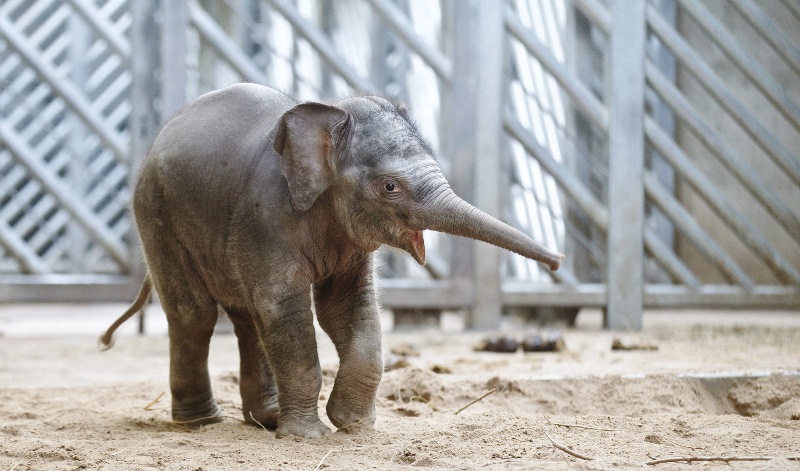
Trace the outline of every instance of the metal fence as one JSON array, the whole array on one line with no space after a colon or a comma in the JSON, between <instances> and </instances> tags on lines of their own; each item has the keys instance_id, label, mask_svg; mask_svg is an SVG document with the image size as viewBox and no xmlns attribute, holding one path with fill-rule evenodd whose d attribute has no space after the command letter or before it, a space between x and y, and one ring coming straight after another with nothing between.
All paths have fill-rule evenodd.
<instances>
[{"instance_id":1,"label":"metal fence","mask_svg":"<svg viewBox=\"0 0 800 471\"><path fill-rule=\"evenodd\" d=\"M424 271L391 250L382 250L382 303L398 313L464 309L471 327L490 328L498 324L502 309L531 314L550 308L566 315L586 306L605 308L609 328L639 329L642 307L800 308L800 38L800 5L792 0L760 4L753 1L525 0L494 1L358 0L164 0L140 3L130 0L4 0L0 14L0 301L130 299L143 275L128 208L130 179L159 125L199 94L242 80L272 85L304 101L341 96L356 90L377 90L405 101L434 146L454 189L478 206L567 254L567 263L556 273L488 245L426 233L430 264Z\"/></svg>"},{"instance_id":2,"label":"metal fence","mask_svg":"<svg viewBox=\"0 0 800 471\"><path fill-rule=\"evenodd\" d=\"M80 1L10 1L0 3L0 190L0 300L37 300L41 298L123 297L136 259L131 252L128 179L131 163L130 141L131 77L129 66L131 58L130 41L120 32L131 25L126 2L109 2L101 6Z\"/></svg>"}]
</instances>

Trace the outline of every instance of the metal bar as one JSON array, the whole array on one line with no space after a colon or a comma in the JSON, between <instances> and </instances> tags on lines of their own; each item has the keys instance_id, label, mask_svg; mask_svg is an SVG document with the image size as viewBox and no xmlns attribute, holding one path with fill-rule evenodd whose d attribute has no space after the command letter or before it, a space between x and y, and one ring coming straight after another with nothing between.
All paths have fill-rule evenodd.
<instances>
[{"instance_id":1,"label":"metal bar","mask_svg":"<svg viewBox=\"0 0 800 471\"><path fill-rule=\"evenodd\" d=\"M645 308L746 309L796 309L800 302L800 292L796 288L764 285L756 286L751 290L731 285L704 285L698 288L676 285L646 285L644 295ZM577 306L602 309L606 305L607 291L605 285L585 284L574 287L557 284L534 284L522 282L504 282L502 286L501 302L502 306ZM471 301L468 291L436 282L405 282L408 280L378 280L381 297L381 304L390 308L428 308L459 309L468 307ZM415 296L409 296L408 292L413 292Z\"/></svg>"},{"instance_id":2,"label":"metal bar","mask_svg":"<svg viewBox=\"0 0 800 471\"><path fill-rule=\"evenodd\" d=\"M606 7L599 0L572 0L572 2L593 24L601 29L604 33L608 34L611 29L611 15Z\"/></svg>"},{"instance_id":3,"label":"metal bar","mask_svg":"<svg viewBox=\"0 0 800 471\"><path fill-rule=\"evenodd\" d=\"M41 224L47 213L57 206L56 202L51 196L46 194L40 185L30 182L20 191L16 192L15 196L11 203L6 205L11 211L2 210L3 216L6 221L13 221L13 229L18 234L24 234L26 243L36 252L42 248L43 243L52 238L61 227L48 229L48 224Z\"/></svg>"},{"instance_id":4,"label":"metal bar","mask_svg":"<svg viewBox=\"0 0 800 471\"><path fill-rule=\"evenodd\" d=\"M510 7L506 7L504 11L505 24L507 29L541 64L544 69L548 71L570 97L574 105L593 122L606 132L609 124L608 111L590 91L576 80L574 76L558 61L546 47L542 46L539 42L516 17L515 13Z\"/></svg>"},{"instance_id":5,"label":"metal bar","mask_svg":"<svg viewBox=\"0 0 800 471\"><path fill-rule=\"evenodd\" d=\"M60 231L65 231L71 220L71 215L66 211L57 211L57 213L44 222L34 236L25 242L36 252L43 251L41 258L49 267L56 265L61 257L71 245L72 241L66 237L58 237L57 233ZM53 268L49 268L46 272L51 272ZM15 231L20 232L16 226ZM48 197L55 202L54 198Z\"/></svg>"},{"instance_id":6,"label":"metal bar","mask_svg":"<svg viewBox=\"0 0 800 471\"><path fill-rule=\"evenodd\" d=\"M771 44L776 52L793 69L795 73L800 75L800 52L782 33L771 19L763 11L756 3L751 0L734 0L731 4L760 34L765 40Z\"/></svg>"},{"instance_id":7,"label":"metal bar","mask_svg":"<svg viewBox=\"0 0 800 471\"><path fill-rule=\"evenodd\" d=\"M644 246L646 250L666 271L672 279L695 290L701 286L701 282L679 257L674 253L674 247L667 244L651 229L649 228L644 231Z\"/></svg>"},{"instance_id":8,"label":"metal bar","mask_svg":"<svg viewBox=\"0 0 800 471\"><path fill-rule=\"evenodd\" d=\"M606 286L601 284L583 284L573 287L557 284L535 284L520 282L505 282L502 286L502 305L510 307L541 306L570 307L576 306L594 308L602 308L606 306L607 294Z\"/></svg>"},{"instance_id":9,"label":"metal bar","mask_svg":"<svg viewBox=\"0 0 800 471\"><path fill-rule=\"evenodd\" d=\"M160 51L158 43L151 38L158 38L158 25L156 21L158 6L155 2L132 2L130 6L131 24L130 32L132 57L130 63L131 84L130 89L131 104L130 121L131 136L130 145L130 162L127 168L129 185L132 189L142 163L159 125L159 116L156 104L159 88L157 69ZM132 220L127 231L129 243L130 265L128 280L130 292L135 294L141 281L146 275L146 268L138 232ZM142 311L139 323L144 323Z\"/></svg>"},{"instance_id":10,"label":"metal bar","mask_svg":"<svg viewBox=\"0 0 800 471\"><path fill-rule=\"evenodd\" d=\"M787 1L783 2L784 6L788 8L795 17L799 20L800 20L800 5L796 2L790 1Z\"/></svg>"},{"instance_id":11,"label":"metal bar","mask_svg":"<svg viewBox=\"0 0 800 471\"><path fill-rule=\"evenodd\" d=\"M83 205L88 204L85 197L90 178L86 179L89 149L85 144L90 134L79 118L73 114L65 118L70 130L65 141L68 147L76 150L66 162L64 168L65 174L61 181L70 191L74 197L80 195ZM89 72L87 52L90 48L91 40L89 27L79 16L74 14L69 17L66 34L70 37L70 45L67 51L66 60L72 65L67 77L92 103L94 101L87 83ZM65 260L69 261L69 271L79 273L88 271L86 249L90 242L90 237L82 227L79 221L71 221L67 224L64 238L72 242L65 246ZM39 160L35 154L28 154L29 158ZM93 215L92 219L97 220L97 215ZM100 62L101 68L106 62Z\"/></svg>"},{"instance_id":12,"label":"metal bar","mask_svg":"<svg viewBox=\"0 0 800 471\"><path fill-rule=\"evenodd\" d=\"M72 9L62 2L54 11L48 13L46 17L40 20L35 16L29 19L34 20L29 22L24 17L35 9L28 9L23 16L15 20L14 24L18 31L30 32L26 37L29 44L40 52L45 62L53 62L53 58L68 49L72 38L70 34L59 34L59 30L65 27L70 20L75 18ZM44 5L48 2L36 2Z\"/></svg>"},{"instance_id":13,"label":"metal bar","mask_svg":"<svg viewBox=\"0 0 800 471\"><path fill-rule=\"evenodd\" d=\"M528 131L507 111L504 121L505 130L522 145L525 150L537 160L544 170L552 176L564 193L576 203L578 208L604 233L608 233L608 211L583 185L577 178L554 160L544 148L531 138ZM684 263L650 230L645 229L644 245L647 250L670 274L676 280L691 287L699 287L700 283Z\"/></svg>"},{"instance_id":14,"label":"metal bar","mask_svg":"<svg viewBox=\"0 0 800 471\"><path fill-rule=\"evenodd\" d=\"M160 51L161 81L161 94L162 100L161 119L163 124L179 113L183 108L187 100L186 92L187 76L186 58L187 52L187 46L188 6L186 0L164 0L161 10L163 17L161 28L161 47Z\"/></svg>"},{"instance_id":15,"label":"metal bar","mask_svg":"<svg viewBox=\"0 0 800 471\"><path fill-rule=\"evenodd\" d=\"M18 262L23 270L36 274L41 274L49 271L47 264L43 263L36 252L17 234L15 230L8 225L6 221L0 221L0 245L4 246L12 257Z\"/></svg>"},{"instance_id":16,"label":"metal bar","mask_svg":"<svg viewBox=\"0 0 800 471\"><path fill-rule=\"evenodd\" d=\"M25 217L29 215L27 209L31 206L31 202L40 192L41 186L34 181L23 182L20 186L21 180L29 180L28 174L22 166L14 165L16 176L11 174L3 179L4 190L4 194L13 196L0 210L0 218L10 221L19 218L21 213L25 213ZM24 220L16 222L16 225L25 224ZM13 157L8 152L9 158L13 163ZM11 181L14 176L16 181Z\"/></svg>"},{"instance_id":17,"label":"metal bar","mask_svg":"<svg viewBox=\"0 0 800 471\"><path fill-rule=\"evenodd\" d=\"M611 9L612 21L610 37L610 94L608 210L608 304L604 324L612 330L641 330L644 284L644 185L643 181L644 161L644 136L643 127L645 82L644 71L646 27L645 22L645 2L638 0L614 0Z\"/></svg>"},{"instance_id":18,"label":"metal bar","mask_svg":"<svg viewBox=\"0 0 800 471\"><path fill-rule=\"evenodd\" d=\"M104 79L104 84L96 90L98 92L93 101L93 105L98 109L103 110L110 108L107 119L115 125L114 118L119 119L120 115L124 117L120 122L128 117L129 106L129 88L131 83L131 79L130 75L126 73L127 69L121 70L117 68L119 64L112 65L116 70L110 72Z\"/></svg>"},{"instance_id":19,"label":"metal bar","mask_svg":"<svg viewBox=\"0 0 800 471\"><path fill-rule=\"evenodd\" d=\"M504 192L508 186L503 173L506 167L507 151L501 140L502 132L502 107L506 87L504 74L505 56L505 36L502 11L490 2L476 0L473 4L476 37L480 39L480 48L477 42L473 42L474 52L475 79L479 93L472 97L475 101L475 129L481 130L473 136L476 158L474 162L474 204L488 214L498 218L502 217L505 197ZM499 326L501 313L500 292L501 279L500 274L501 251L497 246L479 243L474 246L474 304L468 324L471 329L495 329Z\"/></svg>"},{"instance_id":20,"label":"metal bar","mask_svg":"<svg viewBox=\"0 0 800 471\"><path fill-rule=\"evenodd\" d=\"M706 146L709 151L717 157L718 161L734 175L748 191L787 231L796 241L800 242L800 221L789 208L783 199L773 192L767 184L758 175L755 169L742 160L738 154L731 148L703 118L670 81L664 77L654 64L648 62L646 66L646 73L648 81L653 88L661 97Z\"/></svg>"},{"instance_id":21,"label":"metal bar","mask_svg":"<svg viewBox=\"0 0 800 471\"><path fill-rule=\"evenodd\" d=\"M0 15L8 15L10 11L16 10L23 1L24 0L7 0L0 4Z\"/></svg>"},{"instance_id":22,"label":"metal bar","mask_svg":"<svg viewBox=\"0 0 800 471\"><path fill-rule=\"evenodd\" d=\"M34 20L41 18L43 13L47 8L51 7L53 2L42 1L34 2L27 1L29 8L25 8L23 12L15 21L20 28L24 30L28 30ZM2 16L6 17L10 15L12 3L9 7L9 9L4 11ZM18 5L14 5L15 10ZM59 5L59 9L63 5ZM18 4L20 2L13 2Z\"/></svg>"},{"instance_id":23,"label":"metal bar","mask_svg":"<svg viewBox=\"0 0 800 471\"><path fill-rule=\"evenodd\" d=\"M361 77L354 71L346 65L347 63L338 53L322 31L299 14L296 9L284 0L269 0L273 6L293 27L297 34L305 38L308 42L317 52L325 63L347 82L350 87L357 90L366 91L371 89L372 85L368 80Z\"/></svg>"},{"instance_id":24,"label":"metal bar","mask_svg":"<svg viewBox=\"0 0 800 471\"><path fill-rule=\"evenodd\" d=\"M473 305L474 298L471 288L467 285L468 279L461 282L438 280L386 279L380 279L376 282L380 295L380 302L382 306L389 309L404 308L412 308L416 309L429 308L448 310L468 309Z\"/></svg>"},{"instance_id":25,"label":"metal bar","mask_svg":"<svg viewBox=\"0 0 800 471\"><path fill-rule=\"evenodd\" d=\"M201 6L192 0L190 4L190 19L201 35L215 51L219 55L224 58L243 79L250 82L262 84L266 84L270 82L265 73L257 68L250 59L244 54L239 46L233 41L228 36Z\"/></svg>"},{"instance_id":26,"label":"metal bar","mask_svg":"<svg viewBox=\"0 0 800 471\"><path fill-rule=\"evenodd\" d=\"M158 95L159 85L155 66L159 63L159 46L152 38L157 37L158 27L155 18L157 7L153 2L133 2L131 6L132 24L131 28L132 56L130 67L131 79L130 93L131 99L131 113L130 118L131 128L129 180L136 176L152 139L155 135L159 124L159 119L155 102Z\"/></svg>"},{"instance_id":27,"label":"metal bar","mask_svg":"<svg viewBox=\"0 0 800 471\"><path fill-rule=\"evenodd\" d=\"M409 23L405 15L391 2L384 0L367 0L372 7L374 12L378 14L395 33L402 38L405 43L409 47L423 59L445 83L450 83L452 76L452 65L449 59L436 49L428 46L414 31L413 25Z\"/></svg>"},{"instance_id":28,"label":"metal bar","mask_svg":"<svg viewBox=\"0 0 800 471\"><path fill-rule=\"evenodd\" d=\"M795 129L800 131L800 108L792 99L768 74L766 69L760 65L739 46L736 39L721 22L717 20L714 16L701 2L682 0L678 0L681 6L694 20L713 40L722 50L756 86Z\"/></svg>"},{"instance_id":29,"label":"metal bar","mask_svg":"<svg viewBox=\"0 0 800 471\"><path fill-rule=\"evenodd\" d=\"M695 219L661 184L653 173L645 172L645 189L652 202L670 218L679 230L703 252L706 257L710 258L728 280L736 282L747 291L752 291L754 287L752 279L746 274L741 269L716 241L709 235Z\"/></svg>"},{"instance_id":30,"label":"metal bar","mask_svg":"<svg viewBox=\"0 0 800 471\"><path fill-rule=\"evenodd\" d=\"M447 177L455 191L466 200L472 202L474 194L473 182L475 177L473 170L476 156L473 138L476 132L475 113L475 100L465 99L477 95L477 87L473 80L454 80L441 90L441 149L450 164ZM473 56L472 3L466 1L442 3L442 28L452 55L453 73L454 77L464 77L473 72ZM451 277L459 282L470 283L474 276L474 248L477 242L466 238L457 237L449 239L451 246L450 255ZM471 300L468 309L472 308Z\"/></svg>"},{"instance_id":31,"label":"metal bar","mask_svg":"<svg viewBox=\"0 0 800 471\"><path fill-rule=\"evenodd\" d=\"M102 19L99 11L92 6L93 5L85 0L68 0L74 9L91 27L96 33L100 35L114 52L120 56L126 64L130 62L130 47L128 43L116 30L109 26L107 22Z\"/></svg>"},{"instance_id":32,"label":"metal bar","mask_svg":"<svg viewBox=\"0 0 800 471\"><path fill-rule=\"evenodd\" d=\"M608 213L606 209L584 186L575 176L554 160L544 148L531 138L528 132L516 119L510 112L506 112L505 119L503 123L506 131L525 148L526 152L533 156L546 172L551 175L565 194L570 197L592 222L605 233L607 229Z\"/></svg>"},{"instance_id":33,"label":"metal bar","mask_svg":"<svg viewBox=\"0 0 800 471\"><path fill-rule=\"evenodd\" d=\"M38 74L70 107L73 111L79 115L84 122L114 153L120 163L126 163L127 155L125 151L125 146L120 138L115 135L114 131L107 128L102 117L98 116L92 106L81 93L70 81L60 77L52 67L43 61L38 53L4 16L0 16L0 31L5 37L6 43L30 65Z\"/></svg>"},{"instance_id":34,"label":"metal bar","mask_svg":"<svg viewBox=\"0 0 800 471\"><path fill-rule=\"evenodd\" d=\"M50 195L45 193L38 202L26 208L25 219L18 222L13 226L14 231L20 234L25 234L25 242L42 260L45 264L51 267L48 271L52 271L52 265L58 261L66 250L70 249L71 238L67 235L62 236L58 234L65 234L71 221L71 216L67 211L59 210L57 201ZM62 241L68 241L64 245ZM54 214L49 213L54 210ZM63 251L60 247L64 247Z\"/></svg>"},{"instance_id":35,"label":"metal bar","mask_svg":"<svg viewBox=\"0 0 800 471\"><path fill-rule=\"evenodd\" d=\"M540 231L542 235L542 241L547 242L556 243L553 239L545 235L546 230L543 221L545 217L542 207L545 203L540 201L533 190L521 187L521 191L531 191L533 200L533 209L527 197L521 196L516 196L522 199L525 214L536 213L536 218L540 223ZM570 286L576 286L580 283L571 271L563 265L558 271L552 271L548 270L544 272L553 280L559 283L563 283ZM515 220L519 228L522 229L522 221L512 213L511 219ZM519 170L525 172L531 172L530 167L530 163L526 161L525 168ZM549 219L554 219L551 210L546 217ZM523 158L527 161L531 159L526 156Z\"/></svg>"},{"instance_id":36,"label":"metal bar","mask_svg":"<svg viewBox=\"0 0 800 471\"><path fill-rule=\"evenodd\" d=\"M644 305L648 309L669 308L720 309L740 310L745 309L787 309L796 310L800 304L800 291L792 288L771 286L757 286L751 291L736 286L724 285L705 285L697 289L684 286L652 284L645 286ZM584 284L575 289L560 285L535 285L517 282L508 282L503 284L503 306L539 306L604 308L606 298L606 286L597 284Z\"/></svg>"},{"instance_id":37,"label":"metal bar","mask_svg":"<svg viewBox=\"0 0 800 471\"><path fill-rule=\"evenodd\" d=\"M105 302L128 301L136 295L138 286L132 286L127 277L118 275L66 275L46 274L44 275L0 275L0 300L7 303L16 302Z\"/></svg>"},{"instance_id":38,"label":"metal bar","mask_svg":"<svg viewBox=\"0 0 800 471\"><path fill-rule=\"evenodd\" d=\"M665 131L668 135L676 137L676 121L674 112L664 103L662 99L652 92L646 92L646 100L645 105L650 111L651 116ZM656 66L671 83L676 83L676 60L668 50L657 41L648 41L646 63L651 59ZM667 162L653 153L650 149L646 149L648 162L648 168L652 170L658 181L670 195L674 195L676 191L676 185L675 172ZM676 247L676 231L673 222L662 213L655 212L647 215L646 225L657 233L663 242L674 252ZM659 10L663 18L672 25L677 25L677 6L674 0L659 1ZM652 278L649 282L656 282Z\"/></svg>"},{"instance_id":39,"label":"metal bar","mask_svg":"<svg viewBox=\"0 0 800 471\"><path fill-rule=\"evenodd\" d=\"M129 0L108 0L100 9L102 16L111 17L115 15L113 14L124 8L129 4Z\"/></svg>"},{"instance_id":40,"label":"metal bar","mask_svg":"<svg viewBox=\"0 0 800 471\"><path fill-rule=\"evenodd\" d=\"M58 201L60 206L69 212L108 252L111 257L122 267L126 267L128 262L128 249L110 233L107 227L97 222L92 212L77 203L64 184L51 175L50 171L35 158L30 158L32 152L25 143L16 136L13 130L5 123L0 120L0 137L16 160L20 164Z\"/></svg>"},{"instance_id":41,"label":"metal bar","mask_svg":"<svg viewBox=\"0 0 800 471\"><path fill-rule=\"evenodd\" d=\"M763 234L735 208L726 201L716 189L714 185L680 148L673 141L650 117L645 117L645 132L649 141L660 154L680 173L687 183L691 185L716 213L736 234L747 246L760 256L781 282L789 284L800 284L800 276L796 271L767 241Z\"/></svg>"},{"instance_id":42,"label":"metal bar","mask_svg":"<svg viewBox=\"0 0 800 471\"><path fill-rule=\"evenodd\" d=\"M554 136L558 131L558 117L553 114L557 103L561 98L557 83L540 76L541 81L536 79L540 74L540 64L530 59L526 50L521 56L517 53L510 55L513 66L518 72L525 70L532 81L532 88L539 90L535 100L531 100L522 82L510 90L510 103L521 122L525 118L533 126L541 126L547 129L547 145L560 147L559 138ZM560 214L555 216L552 202L558 203L559 196L557 188L548 184L549 177L540 171L540 165L528 156L523 156L521 162L516 162L520 173L528 175L531 180L531 188L523 191L529 195L520 197L525 208L522 212L528 215L535 214L534 218L538 223L536 227L531 224L534 235L537 229L543 243L555 246L558 241L558 229ZM574 265L569 257L569 268L563 266L560 271L544 271L550 278L558 282L576 285L577 281L570 270ZM532 267L535 272L541 271L536 263L525 262L527 267ZM526 95L517 100L516 89ZM555 20L550 17L546 22ZM568 246L562 249L568 250Z\"/></svg>"},{"instance_id":43,"label":"metal bar","mask_svg":"<svg viewBox=\"0 0 800 471\"><path fill-rule=\"evenodd\" d=\"M98 64L90 69L87 73L83 85L90 99L99 110L105 108L95 103L106 89L114 82L121 78L127 79L124 73L127 69L127 65L123 59L115 54L109 48L102 48L104 49L91 58L94 59L93 64ZM88 42L82 54L86 55L86 51L90 49L98 49L92 47L92 43ZM77 25L82 22L76 22ZM91 40L91 36L87 39Z\"/></svg>"},{"instance_id":44,"label":"metal bar","mask_svg":"<svg viewBox=\"0 0 800 471\"><path fill-rule=\"evenodd\" d=\"M757 142L795 184L800 185L800 161L782 146L761 123L756 120L749 111L736 97L725 83L716 73L666 22L654 7L648 5L647 12L647 21L651 28L675 55L699 80L703 86L744 130L753 140Z\"/></svg>"},{"instance_id":45,"label":"metal bar","mask_svg":"<svg viewBox=\"0 0 800 471\"><path fill-rule=\"evenodd\" d=\"M683 287L671 285L648 285L645 292L645 307L650 308L676 308L741 310L746 309L787 309L796 310L800 304L800 291L794 288L770 286L756 286L753 291L748 291L738 287L726 285L705 285L698 291L687 290Z\"/></svg>"}]
</instances>

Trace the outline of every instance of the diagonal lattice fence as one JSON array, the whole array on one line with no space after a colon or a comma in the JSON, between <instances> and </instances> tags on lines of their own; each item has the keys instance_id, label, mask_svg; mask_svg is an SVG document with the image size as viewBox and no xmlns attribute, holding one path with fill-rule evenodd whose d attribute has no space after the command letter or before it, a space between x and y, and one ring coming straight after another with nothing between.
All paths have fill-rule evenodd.
<instances>
[{"instance_id":1,"label":"diagonal lattice fence","mask_svg":"<svg viewBox=\"0 0 800 471\"><path fill-rule=\"evenodd\" d=\"M607 309L612 327L637 328L642 307L795 307L800 304L800 89L800 38L795 28L800 12L791 0L762 4L749 0L707 3L689 0L458 1L388 0L164 0L140 3L121 0L7 0L0 5L0 273L0 299L47 299L47 291L26 291L31 287L62 286L51 298L129 297L142 275L128 211L129 181L157 126L201 93L241 81L265 83L303 100L331 99L360 90L378 91L407 102L425 135L429 137L454 188L477 205L569 256L561 270L553 273L530 261L457 239L426 233L431 263L422 270L396 251L382 251L383 303L392 309L471 309L471 326L496 326L501 307L531 314L544 307L571 312L586 305Z\"/></svg>"},{"instance_id":2,"label":"diagonal lattice fence","mask_svg":"<svg viewBox=\"0 0 800 471\"><path fill-rule=\"evenodd\" d=\"M39 280L32 275L87 275L73 282L90 282L91 275L127 275L131 269L129 200L128 181L130 164L128 123L131 106L130 95L131 76L128 70L130 47L124 35L131 21L126 2L111 1L100 4L77 0L71 1L8 1L0 5L0 173L0 273L30 275L30 280Z\"/></svg>"}]
</instances>

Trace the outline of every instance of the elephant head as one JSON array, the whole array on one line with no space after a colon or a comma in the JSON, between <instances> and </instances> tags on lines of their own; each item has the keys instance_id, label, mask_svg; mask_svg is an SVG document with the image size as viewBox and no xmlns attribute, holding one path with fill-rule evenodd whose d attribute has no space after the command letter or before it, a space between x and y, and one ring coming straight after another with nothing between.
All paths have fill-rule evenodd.
<instances>
[{"instance_id":1,"label":"elephant head","mask_svg":"<svg viewBox=\"0 0 800 471\"><path fill-rule=\"evenodd\" d=\"M564 256L542 246L518 230L490 216L458 197L451 189L429 145L421 135L403 107L373 95L345 99L334 106L305 102L284 113L275 128L274 149L282 156L281 169L287 180L292 202L298 210L306 211L321 197L331 198L338 219L351 239L371 251L383 243L408 251L420 265L425 263L425 250L422 231L428 229L484 241L548 265L553 270L557 270Z\"/></svg>"}]
</instances>

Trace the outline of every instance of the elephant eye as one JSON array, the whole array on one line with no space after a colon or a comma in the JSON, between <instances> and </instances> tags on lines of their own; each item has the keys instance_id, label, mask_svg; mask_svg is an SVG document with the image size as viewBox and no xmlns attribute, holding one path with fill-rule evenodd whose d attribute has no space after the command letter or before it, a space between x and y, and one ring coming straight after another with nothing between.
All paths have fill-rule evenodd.
<instances>
[{"instance_id":1,"label":"elephant eye","mask_svg":"<svg viewBox=\"0 0 800 471\"><path fill-rule=\"evenodd\" d=\"M393 182L389 181L384 183L384 188L387 192L392 193L396 191L396 184Z\"/></svg>"}]
</instances>

